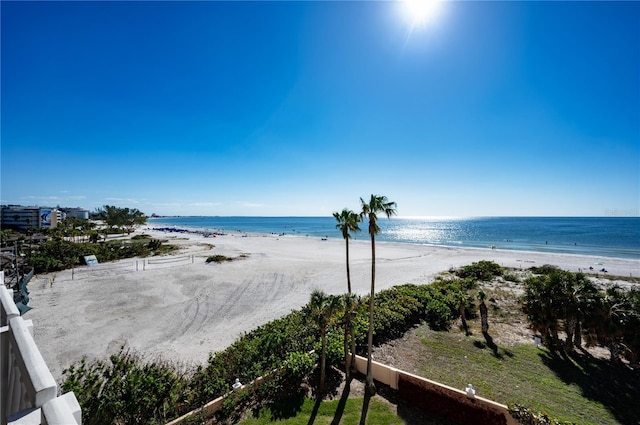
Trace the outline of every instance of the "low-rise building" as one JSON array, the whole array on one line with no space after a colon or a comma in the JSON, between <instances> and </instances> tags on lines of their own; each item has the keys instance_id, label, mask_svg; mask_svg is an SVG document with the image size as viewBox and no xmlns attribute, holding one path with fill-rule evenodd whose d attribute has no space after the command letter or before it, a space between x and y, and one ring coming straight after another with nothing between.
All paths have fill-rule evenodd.
<instances>
[{"instance_id":1,"label":"low-rise building","mask_svg":"<svg viewBox=\"0 0 640 425\"><path fill-rule=\"evenodd\" d=\"M63 220L67 218L71 218L71 217L80 219L85 220L89 220L90 216L90 212L87 210L80 208L75 207L77 208L61 208L60 210L62 211L63 215Z\"/></svg>"}]
</instances>

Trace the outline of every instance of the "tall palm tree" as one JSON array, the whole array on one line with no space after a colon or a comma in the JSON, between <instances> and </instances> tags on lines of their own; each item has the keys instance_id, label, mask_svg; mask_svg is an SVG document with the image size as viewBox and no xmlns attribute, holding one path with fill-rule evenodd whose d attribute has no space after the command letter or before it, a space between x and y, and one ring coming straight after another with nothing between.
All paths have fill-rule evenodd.
<instances>
[{"instance_id":1,"label":"tall palm tree","mask_svg":"<svg viewBox=\"0 0 640 425\"><path fill-rule=\"evenodd\" d=\"M360 214L363 219L368 217L369 223L368 230L371 238L372 260L371 285L371 290L369 302L369 318L368 341L367 370L366 385L366 389L369 395L374 395L376 391L372 373L372 359L371 359L373 340L373 318L374 306L375 284L375 235L379 233L380 229L377 223L378 218L377 214L383 213L388 218L396 214L396 203L388 200L386 196L381 196L372 194L368 203L362 197L360 199L362 210Z\"/></svg>"},{"instance_id":2,"label":"tall palm tree","mask_svg":"<svg viewBox=\"0 0 640 425\"><path fill-rule=\"evenodd\" d=\"M360 215L349 209L345 208L340 212L334 212L333 215L337 222L336 227L340 230L345 241L346 251L346 268L348 291L349 298L352 293L350 277L349 242L352 232L357 232L361 230L359 226L361 219ZM345 298L344 301L345 312L344 316L345 336L345 372L348 379L350 376L350 369L355 371L355 338L349 330L352 326L351 321L354 307L351 299ZM348 355L347 350L349 346L348 338L351 336L351 364L348 364Z\"/></svg>"},{"instance_id":3,"label":"tall palm tree","mask_svg":"<svg viewBox=\"0 0 640 425\"><path fill-rule=\"evenodd\" d=\"M305 309L305 313L306 317L314 322L320 331L321 341L321 357L320 380L318 392L318 397L321 399L324 393L326 376L326 336L327 328L332 322L340 307L340 301L339 297L325 294L324 291L316 290L312 292L310 300Z\"/></svg>"},{"instance_id":4,"label":"tall palm tree","mask_svg":"<svg viewBox=\"0 0 640 425\"><path fill-rule=\"evenodd\" d=\"M351 294L350 268L349 267L349 246L348 242L351 237L351 232L356 232L360 231L359 224L361 220L360 215L345 207L341 212L334 212L333 215L337 222L336 226L341 232L346 244L346 269L347 275L348 293Z\"/></svg>"}]
</instances>

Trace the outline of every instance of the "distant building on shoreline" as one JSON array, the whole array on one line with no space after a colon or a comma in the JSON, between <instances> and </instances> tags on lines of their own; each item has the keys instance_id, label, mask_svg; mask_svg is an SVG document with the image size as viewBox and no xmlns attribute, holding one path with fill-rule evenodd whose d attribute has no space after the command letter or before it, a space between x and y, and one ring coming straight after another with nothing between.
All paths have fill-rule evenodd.
<instances>
[{"instance_id":1,"label":"distant building on shoreline","mask_svg":"<svg viewBox=\"0 0 640 425\"><path fill-rule=\"evenodd\" d=\"M72 217L87 220L89 219L89 211L79 208L69 208L11 205L2 205L0 216L0 228L11 228L19 230L35 229L38 230L45 228L55 228L61 221Z\"/></svg>"}]
</instances>

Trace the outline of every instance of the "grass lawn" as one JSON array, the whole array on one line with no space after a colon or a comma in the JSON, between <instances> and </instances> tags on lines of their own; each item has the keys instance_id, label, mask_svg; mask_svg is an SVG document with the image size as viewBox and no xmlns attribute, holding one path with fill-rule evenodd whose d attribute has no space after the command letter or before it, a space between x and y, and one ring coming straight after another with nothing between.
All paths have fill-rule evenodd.
<instances>
[{"instance_id":1,"label":"grass lawn","mask_svg":"<svg viewBox=\"0 0 640 425\"><path fill-rule=\"evenodd\" d=\"M536 348L534 344L523 344L508 348L499 347L486 340L478 333L469 337L460 332L433 332L425 326L419 329L418 334L427 351L421 354L422 360L418 367L421 376L462 389L466 383L472 383L480 396L505 404L516 402L536 411L545 412L553 418L584 424L604 425L611 424L637 424L640 417L640 381L638 372L586 354L577 354L567 358L551 354L548 350Z\"/></svg>"},{"instance_id":2,"label":"grass lawn","mask_svg":"<svg viewBox=\"0 0 640 425\"><path fill-rule=\"evenodd\" d=\"M279 424L304 425L311 423L311 417L314 425L330 425L335 419L339 419L339 423L345 425L354 425L359 424L364 398L350 398L345 401L341 400L324 401L318 404L313 400L305 398L302 405L293 407L289 406L283 409L269 408L263 408L254 417L246 419L240 422L241 425ZM397 416L391 409L389 405L372 397L369 405L366 423L374 425L386 424L391 425L403 425L404 421ZM283 410L289 413L282 414Z\"/></svg>"}]
</instances>

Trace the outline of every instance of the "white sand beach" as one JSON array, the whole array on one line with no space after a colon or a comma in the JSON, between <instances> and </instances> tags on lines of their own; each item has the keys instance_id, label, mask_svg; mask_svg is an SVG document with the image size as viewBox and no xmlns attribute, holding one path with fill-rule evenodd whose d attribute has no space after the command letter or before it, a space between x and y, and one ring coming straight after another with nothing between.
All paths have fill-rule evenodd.
<instances>
[{"instance_id":1,"label":"white sand beach","mask_svg":"<svg viewBox=\"0 0 640 425\"><path fill-rule=\"evenodd\" d=\"M319 288L332 295L347 292L344 240L289 236L228 234L210 238L195 233L181 234L160 232L144 228L138 231L180 246L181 250L171 256L128 260L60 272L36 277L29 283L31 309L24 318L33 320L35 340L55 378L60 380L64 368L85 356L89 359L106 358L124 344L148 358L160 357L189 365L205 364L209 353L224 349L243 333L306 304L312 291ZM552 264L571 271L606 268L610 275L640 277L640 260L485 249L454 248L377 242L376 290L380 290L404 283L430 283L438 273L481 260L490 260L507 267L526 268L536 265ZM353 290L363 296L369 292L371 267L369 242L361 238L350 242L351 271ZM216 253L240 259L231 262L205 264L205 258Z\"/></svg>"}]
</instances>

